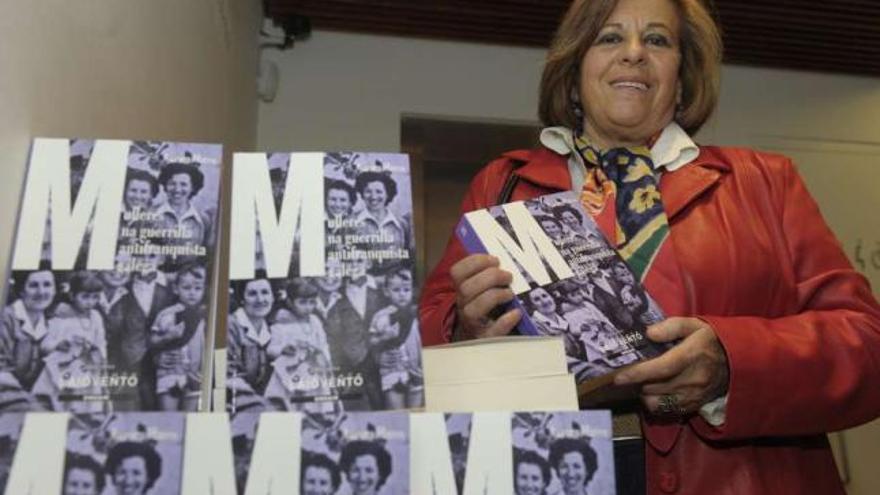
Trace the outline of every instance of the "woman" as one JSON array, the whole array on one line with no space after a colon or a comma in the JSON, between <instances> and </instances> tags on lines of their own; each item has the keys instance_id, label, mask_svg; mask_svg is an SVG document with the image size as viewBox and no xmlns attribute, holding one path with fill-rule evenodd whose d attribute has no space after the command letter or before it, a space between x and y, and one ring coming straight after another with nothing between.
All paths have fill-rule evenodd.
<instances>
[{"instance_id":1,"label":"woman","mask_svg":"<svg viewBox=\"0 0 880 495\"><path fill-rule=\"evenodd\" d=\"M586 439L578 438L558 438L551 443L549 451L549 462L556 474L562 486L562 490L565 495L587 495L587 487L597 469L597 454Z\"/></svg>"},{"instance_id":2,"label":"woman","mask_svg":"<svg viewBox=\"0 0 880 495\"><path fill-rule=\"evenodd\" d=\"M56 279L52 271L42 268L31 271L14 271L11 292L14 298L13 302L4 308L2 314L2 330L0 334L0 394L4 411L40 409L29 392L42 371L43 367L42 353L40 347L47 334L47 313L56 296Z\"/></svg>"},{"instance_id":3,"label":"woman","mask_svg":"<svg viewBox=\"0 0 880 495\"><path fill-rule=\"evenodd\" d=\"M90 456L72 453L68 453L65 462L63 482L63 490L62 495L99 495L103 492L105 483L105 474L101 465Z\"/></svg>"},{"instance_id":4,"label":"woman","mask_svg":"<svg viewBox=\"0 0 880 495\"><path fill-rule=\"evenodd\" d=\"M540 116L548 128L542 134L542 149L509 153L487 166L474 180L462 206L464 212L496 203L507 176L519 178L510 201L566 190L600 193L614 190L599 174L619 170L595 165L595 160L630 153L640 164L650 160L655 171L636 175L647 182L660 175L660 184L644 190L632 206L652 212L658 203L669 227L668 245L676 268L663 272L682 283L663 284L646 278L645 286L670 318L649 328L647 336L658 342L678 342L672 351L618 374L616 384L640 386L646 413L643 417L648 487L686 493L843 493L824 432L850 427L880 415L880 360L880 311L864 278L852 269L790 161L783 157L741 149L696 146L690 138L708 118L717 100L721 37L704 7L696 0L574 0L549 51L541 86ZM426 285L420 307L424 343L507 334L520 318L515 310L491 319L491 309L512 299L509 277L491 256L468 256L454 239Z\"/></svg>"},{"instance_id":5,"label":"woman","mask_svg":"<svg viewBox=\"0 0 880 495\"><path fill-rule=\"evenodd\" d=\"M389 174L370 171L359 173L355 182L355 189L363 201L364 207L357 216L355 220L361 234L368 234L381 236L381 241L376 244L385 244L389 248L399 248L410 250L412 237L410 223L404 219L399 218L387 207L397 196L397 184Z\"/></svg>"},{"instance_id":6,"label":"woman","mask_svg":"<svg viewBox=\"0 0 880 495\"><path fill-rule=\"evenodd\" d=\"M145 212L152 208L153 201L157 195L159 190L159 185L157 180L153 175L146 171L141 169L129 168L127 172L125 181L124 198L125 213L131 213L137 210Z\"/></svg>"},{"instance_id":7,"label":"woman","mask_svg":"<svg viewBox=\"0 0 880 495\"><path fill-rule=\"evenodd\" d=\"M342 450L339 462L340 468L344 474L350 488L352 495L374 495L378 494L392 472L392 459L390 453L381 445L375 442L356 440L345 444Z\"/></svg>"},{"instance_id":8,"label":"woman","mask_svg":"<svg viewBox=\"0 0 880 495\"><path fill-rule=\"evenodd\" d=\"M537 453L531 450L526 450L516 449L514 452L514 482L516 495L545 495L547 486L551 480L550 467L546 460Z\"/></svg>"},{"instance_id":9,"label":"woman","mask_svg":"<svg viewBox=\"0 0 880 495\"><path fill-rule=\"evenodd\" d=\"M174 245L189 246L193 254L189 255L179 256L175 259L169 259L168 271L174 271L179 264L190 261L197 256L203 259L209 249L213 244L213 231L210 217L193 206L192 199L200 192L204 185L204 175L196 165L187 163L169 163L163 167L159 175L158 180L166 195L166 201L156 210L156 214L162 227L168 229L180 229L186 232L187 236L169 239ZM203 248L200 253L197 247Z\"/></svg>"},{"instance_id":10,"label":"woman","mask_svg":"<svg viewBox=\"0 0 880 495\"><path fill-rule=\"evenodd\" d=\"M267 318L273 307L275 299L272 285L264 272L258 273L255 279L238 281L233 282L234 292L233 296L239 307L230 316L228 320L227 348L228 370L227 385L230 390L233 412L251 408L261 410L265 408L262 396L271 375L271 369L267 349L271 339L271 335Z\"/></svg>"},{"instance_id":11,"label":"woman","mask_svg":"<svg viewBox=\"0 0 880 495\"><path fill-rule=\"evenodd\" d=\"M110 476L115 495L145 495L151 491L157 479L161 476L162 466L162 460L153 446L145 443L124 441L111 446L105 465L106 471Z\"/></svg>"},{"instance_id":12,"label":"woman","mask_svg":"<svg viewBox=\"0 0 880 495\"><path fill-rule=\"evenodd\" d=\"M330 458L323 454L303 451L301 459L301 469L300 480L301 486L300 493L303 495L332 495L336 493L341 483L341 477L339 469L336 465Z\"/></svg>"}]
</instances>

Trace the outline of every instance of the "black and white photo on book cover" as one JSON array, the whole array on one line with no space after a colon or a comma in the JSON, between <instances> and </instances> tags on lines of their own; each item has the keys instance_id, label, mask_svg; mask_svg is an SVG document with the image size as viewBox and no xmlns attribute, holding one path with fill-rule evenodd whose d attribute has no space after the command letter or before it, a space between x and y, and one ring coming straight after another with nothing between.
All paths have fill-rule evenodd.
<instances>
[{"instance_id":1,"label":"black and white photo on book cover","mask_svg":"<svg viewBox=\"0 0 880 495\"><path fill-rule=\"evenodd\" d=\"M19 442L25 413L5 413L0 416L0 493L4 493L9 476L17 446Z\"/></svg>"},{"instance_id":2,"label":"black and white photo on book cover","mask_svg":"<svg viewBox=\"0 0 880 495\"><path fill-rule=\"evenodd\" d=\"M235 153L233 166L230 271L230 308L227 339L227 397L229 411L283 411L320 412L361 411L421 407L424 401L420 338L417 322L417 287L415 283L411 191L408 158L405 154L339 152L335 153Z\"/></svg>"},{"instance_id":3,"label":"black and white photo on book cover","mask_svg":"<svg viewBox=\"0 0 880 495\"><path fill-rule=\"evenodd\" d=\"M328 413L306 414L302 423L300 467L300 495L312 495L349 494L354 495L400 495L409 494L409 418L407 413Z\"/></svg>"},{"instance_id":4,"label":"black and white photo on book cover","mask_svg":"<svg viewBox=\"0 0 880 495\"><path fill-rule=\"evenodd\" d=\"M179 493L181 489L183 445L184 441L185 415L181 413L128 413L89 413L71 414L68 425L61 495L154 495Z\"/></svg>"},{"instance_id":5,"label":"black and white photo on book cover","mask_svg":"<svg viewBox=\"0 0 880 495\"><path fill-rule=\"evenodd\" d=\"M502 267L513 274L512 288L517 296L515 303L524 314L517 328L521 334L559 336L564 337L569 369L580 383L606 374L620 367L659 355L667 347L650 342L646 335L647 326L663 319L662 311L648 294L627 265L607 242L595 223L572 192L563 192L467 213L457 228L457 234L468 252L488 252L499 257Z\"/></svg>"},{"instance_id":6,"label":"black and white photo on book cover","mask_svg":"<svg viewBox=\"0 0 880 495\"><path fill-rule=\"evenodd\" d=\"M123 410L196 410L202 394L202 369L207 317L212 304L208 290L212 277L219 193L221 146L209 144L135 141L36 138L32 146L15 239L0 338L0 410L38 410L84 412L109 412Z\"/></svg>"},{"instance_id":7,"label":"black and white photo on book cover","mask_svg":"<svg viewBox=\"0 0 880 495\"><path fill-rule=\"evenodd\" d=\"M543 495L547 494L570 495L615 495L615 485L610 412L606 411L579 411L575 412L555 412L513 413L512 418L513 470L515 495Z\"/></svg>"},{"instance_id":8,"label":"black and white photo on book cover","mask_svg":"<svg viewBox=\"0 0 880 495\"><path fill-rule=\"evenodd\" d=\"M448 444L457 495L463 495L464 486L466 475L468 452L471 434L472 413L445 413L444 418L446 425Z\"/></svg>"}]
</instances>

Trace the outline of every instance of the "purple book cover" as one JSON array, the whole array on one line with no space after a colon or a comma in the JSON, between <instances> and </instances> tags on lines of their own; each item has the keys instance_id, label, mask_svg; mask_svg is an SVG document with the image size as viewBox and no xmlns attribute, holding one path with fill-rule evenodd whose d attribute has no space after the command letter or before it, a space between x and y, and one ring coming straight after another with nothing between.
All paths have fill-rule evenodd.
<instances>
[{"instance_id":1,"label":"purple book cover","mask_svg":"<svg viewBox=\"0 0 880 495\"><path fill-rule=\"evenodd\" d=\"M83 413L71 415L68 428L62 493L172 494L180 492L185 421L184 413Z\"/></svg>"},{"instance_id":2,"label":"purple book cover","mask_svg":"<svg viewBox=\"0 0 880 495\"><path fill-rule=\"evenodd\" d=\"M417 312L418 293L413 272L414 251L409 163L406 154L340 152L336 153L236 153L233 166L230 271L230 309L227 339L227 398L229 411L292 411L322 413L414 408L423 406L423 382Z\"/></svg>"},{"instance_id":3,"label":"purple book cover","mask_svg":"<svg viewBox=\"0 0 880 495\"><path fill-rule=\"evenodd\" d=\"M445 413L444 416L446 427L448 443L454 476L457 495L463 495L463 491L467 468L468 451L470 443L473 414L469 413Z\"/></svg>"},{"instance_id":4,"label":"purple book cover","mask_svg":"<svg viewBox=\"0 0 880 495\"><path fill-rule=\"evenodd\" d=\"M11 270L2 318L3 340L14 343L0 349L0 379L5 383L0 398L4 410L40 410L100 413L125 410L196 410L202 396L202 374L208 315L213 304L209 289L213 273L222 150L220 145L170 142L36 138L32 146L11 261Z\"/></svg>"},{"instance_id":5,"label":"purple book cover","mask_svg":"<svg viewBox=\"0 0 880 495\"><path fill-rule=\"evenodd\" d=\"M0 416L0 493L4 493L17 446L19 441L25 413L5 413Z\"/></svg>"},{"instance_id":6,"label":"purple book cover","mask_svg":"<svg viewBox=\"0 0 880 495\"><path fill-rule=\"evenodd\" d=\"M516 495L536 495L550 493L612 495L616 493L611 417L610 411L595 411L514 413L512 417L513 476Z\"/></svg>"},{"instance_id":7,"label":"purple book cover","mask_svg":"<svg viewBox=\"0 0 880 495\"><path fill-rule=\"evenodd\" d=\"M359 413L330 413L308 414L303 418L301 441L301 493L337 493L399 495L409 494L409 415L402 412L363 412Z\"/></svg>"},{"instance_id":8,"label":"purple book cover","mask_svg":"<svg viewBox=\"0 0 880 495\"><path fill-rule=\"evenodd\" d=\"M627 265L607 242L590 216L581 206L576 194L564 192L466 213L455 232L469 253L488 253L499 257L502 267L515 275L511 287L517 296L512 303L523 314L517 329L521 334L559 336L564 337L569 369L579 383L602 376L618 368L661 354L667 347L650 342L645 334L647 326L662 320L663 315L658 305L650 298Z\"/></svg>"}]
</instances>

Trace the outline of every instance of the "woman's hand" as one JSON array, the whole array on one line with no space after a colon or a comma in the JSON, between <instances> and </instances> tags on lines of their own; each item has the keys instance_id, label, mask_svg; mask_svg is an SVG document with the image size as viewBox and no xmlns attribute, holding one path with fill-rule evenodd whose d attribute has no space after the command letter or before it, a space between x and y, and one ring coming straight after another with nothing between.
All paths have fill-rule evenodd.
<instances>
[{"instance_id":1,"label":"woman's hand","mask_svg":"<svg viewBox=\"0 0 880 495\"><path fill-rule=\"evenodd\" d=\"M502 304L510 302L515 296L509 286L512 280L512 274L499 268L499 260L493 256L485 254L476 254L465 257L450 268L450 273L456 292L456 302L457 322L454 336L456 340L491 337L505 335L511 331L520 319L520 311L514 308L495 319L489 316L493 309Z\"/></svg>"},{"instance_id":2,"label":"woman's hand","mask_svg":"<svg viewBox=\"0 0 880 495\"><path fill-rule=\"evenodd\" d=\"M615 378L616 385L641 384L642 399L648 410L658 414L687 414L696 412L705 404L727 393L729 374L727 356L712 327L702 320L695 318L672 317L649 327L647 333L651 340L662 343L683 339L671 349L661 356L636 365L618 374Z\"/></svg>"}]
</instances>

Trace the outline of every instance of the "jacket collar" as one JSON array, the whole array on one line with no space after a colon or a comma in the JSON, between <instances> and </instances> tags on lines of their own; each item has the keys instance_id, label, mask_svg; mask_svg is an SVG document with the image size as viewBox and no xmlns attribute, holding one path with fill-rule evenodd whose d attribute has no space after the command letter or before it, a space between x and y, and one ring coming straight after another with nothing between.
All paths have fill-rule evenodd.
<instances>
[{"instance_id":1,"label":"jacket collar","mask_svg":"<svg viewBox=\"0 0 880 495\"><path fill-rule=\"evenodd\" d=\"M693 162L674 171L664 173L661 178L661 188L665 209L670 220L710 189L727 173L731 171L731 164L723 158L715 146L700 147L700 154ZM518 150L504 153L504 157L523 164L512 172L523 180L553 191L565 191L571 189L571 179L567 164L567 157L543 147L531 150Z\"/></svg>"}]
</instances>

